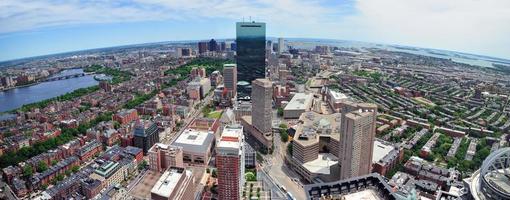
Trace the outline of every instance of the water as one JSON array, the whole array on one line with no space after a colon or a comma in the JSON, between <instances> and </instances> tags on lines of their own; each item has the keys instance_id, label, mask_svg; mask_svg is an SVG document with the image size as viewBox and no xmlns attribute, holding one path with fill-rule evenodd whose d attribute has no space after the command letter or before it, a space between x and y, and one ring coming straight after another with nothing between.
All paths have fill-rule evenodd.
<instances>
[{"instance_id":1,"label":"water","mask_svg":"<svg viewBox=\"0 0 510 200\"><path fill-rule=\"evenodd\" d=\"M26 87L23 87L0 92L0 112L8 111L19 108L25 104L37 102L58 96L62 95L66 93L71 92L77 89L82 88L93 86L99 84L95 79L94 81L93 75L88 75L80 77L54 81L39 83L39 84ZM83 69L73 69L69 70L66 70L54 75L55 76L60 76L72 74L83 73Z\"/></svg>"}]
</instances>

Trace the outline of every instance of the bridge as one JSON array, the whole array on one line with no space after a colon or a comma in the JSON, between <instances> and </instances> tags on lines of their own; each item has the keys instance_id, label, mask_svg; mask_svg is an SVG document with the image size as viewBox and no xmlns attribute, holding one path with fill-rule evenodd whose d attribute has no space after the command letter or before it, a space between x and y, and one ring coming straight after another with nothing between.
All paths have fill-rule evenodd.
<instances>
[{"instance_id":1,"label":"bridge","mask_svg":"<svg viewBox=\"0 0 510 200\"><path fill-rule=\"evenodd\" d=\"M47 82L51 81L62 80L67 79L80 77L93 74L95 73L75 73L77 74L72 74L63 76L51 77L45 78L47 79L43 79L39 82Z\"/></svg>"}]
</instances>

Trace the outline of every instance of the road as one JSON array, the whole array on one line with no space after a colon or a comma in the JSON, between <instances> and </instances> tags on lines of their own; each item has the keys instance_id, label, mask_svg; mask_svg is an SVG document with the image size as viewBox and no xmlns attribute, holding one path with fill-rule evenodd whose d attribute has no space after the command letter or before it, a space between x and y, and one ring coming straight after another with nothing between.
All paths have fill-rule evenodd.
<instances>
[{"instance_id":1,"label":"road","mask_svg":"<svg viewBox=\"0 0 510 200\"><path fill-rule=\"evenodd\" d=\"M188 116L190 117L185 118L180 128L181 129L176 132L174 132L168 129L167 129L161 133L160 134L160 142L164 144L170 144L177 138L176 136L180 135L189 125L193 120L201 114L202 110L206 104L205 102L209 102L212 98L213 94L211 91L208 96L207 96L196 105L198 105L198 109L196 109L192 108L192 113Z\"/></svg>"},{"instance_id":2,"label":"road","mask_svg":"<svg viewBox=\"0 0 510 200\"><path fill-rule=\"evenodd\" d=\"M281 142L280 134L276 132L273 137L274 143L275 148L273 154L264 156L264 161L261 165L262 170L264 173L264 175L268 175L270 180L273 180L273 184L282 186L298 200L302 200L307 199L303 189L302 185L299 180L299 175L298 175L287 167L284 162L284 155L286 155L286 151L288 143ZM276 125L280 124L281 120L274 113L273 124Z\"/></svg>"}]
</instances>

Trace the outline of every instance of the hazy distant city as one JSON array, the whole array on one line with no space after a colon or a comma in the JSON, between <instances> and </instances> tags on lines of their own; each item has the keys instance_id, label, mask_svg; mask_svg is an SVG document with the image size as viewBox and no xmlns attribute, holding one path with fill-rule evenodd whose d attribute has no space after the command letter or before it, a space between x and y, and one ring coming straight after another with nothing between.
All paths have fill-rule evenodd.
<instances>
[{"instance_id":1,"label":"hazy distant city","mask_svg":"<svg viewBox=\"0 0 510 200\"><path fill-rule=\"evenodd\" d=\"M0 199L62 200L66 199L199 200L325 200L330 199L347 200L370 199L490 200L510 199L510 60L445 50L342 40L275 37L266 36L270 23L249 20L229 25L235 29L235 38L209 38L202 40L173 41L102 48L18 59L0 62Z\"/></svg>"}]
</instances>

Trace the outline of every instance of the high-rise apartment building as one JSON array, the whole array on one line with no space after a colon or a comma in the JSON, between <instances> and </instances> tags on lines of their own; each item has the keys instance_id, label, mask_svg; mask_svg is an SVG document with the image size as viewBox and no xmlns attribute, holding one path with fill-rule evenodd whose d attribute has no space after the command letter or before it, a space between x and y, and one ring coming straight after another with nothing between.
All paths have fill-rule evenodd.
<instances>
[{"instance_id":1,"label":"high-rise apartment building","mask_svg":"<svg viewBox=\"0 0 510 200\"><path fill-rule=\"evenodd\" d=\"M234 97L236 95L237 91L237 65L235 64L225 64L223 70L224 82L224 86L228 91L230 93L231 97Z\"/></svg>"},{"instance_id":2,"label":"high-rise apartment building","mask_svg":"<svg viewBox=\"0 0 510 200\"><path fill-rule=\"evenodd\" d=\"M265 23L251 22L236 22L236 50L237 54L236 58L238 69L238 73L239 81L244 83L245 87L240 88L239 92L242 96L246 96L250 95L250 89L249 84L256 79L265 77L265 70L266 36L265 37L266 32Z\"/></svg>"},{"instance_id":3,"label":"high-rise apartment building","mask_svg":"<svg viewBox=\"0 0 510 200\"><path fill-rule=\"evenodd\" d=\"M208 51L208 42L199 42L198 45L199 54L202 54Z\"/></svg>"},{"instance_id":4,"label":"high-rise apartment building","mask_svg":"<svg viewBox=\"0 0 510 200\"><path fill-rule=\"evenodd\" d=\"M257 79L252 82L252 92L251 96L252 102L252 108L252 123L255 128L259 131L263 133L271 132L272 128L272 82L267 79Z\"/></svg>"},{"instance_id":5,"label":"high-rise apartment building","mask_svg":"<svg viewBox=\"0 0 510 200\"><path fill-rule=\"evenodd\" d=\"M373 144L375 136L376 123L377 107L375 104L345 102L341 109L342 116L340 132L340 142L339 155L341 168L340 173L340 179L344 179L369 174L371 169L372 164Z\"/></svg>"},{"instance_id":6,"label":"high-rise apartment building","mask_svg":"<svg viewBox=\"0 0 510 200\"><path fill-rule=\"evenodd\" d=\"M150 121L142 120L137 122L135 126L134 133L134 146L142 149L144 155L147 155L148 150L156 143L159 142L159 137L158 128L156 124Z\"/></svg>"},{"instance_id":7,"label":"high-rise apartment building","mask_svg":"<svg viewBox=\"0 0 510 200\"><path fill-rule=\"evenodd\" d=\"M278 38L278 53L280 54L284 52L285 51L285 47L284 40L283 38Z\"/></svg>"},{"instance_id":8,"label":"high-rise apartment building","mask_svg":"<svg viewBox=\"0 0 510 200\"><path fill-rule=\"evenodd\" d=\"M216 162L218 178L218 189L219 199L226 200L237 200L242 198L242 188L244 184L244 169L245 163L243 127L240 125L227 125L223 130L221 137L217 142L216 153Z\"/></svg>"}]
</instances>

